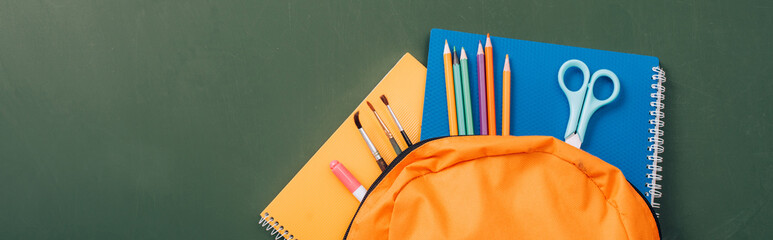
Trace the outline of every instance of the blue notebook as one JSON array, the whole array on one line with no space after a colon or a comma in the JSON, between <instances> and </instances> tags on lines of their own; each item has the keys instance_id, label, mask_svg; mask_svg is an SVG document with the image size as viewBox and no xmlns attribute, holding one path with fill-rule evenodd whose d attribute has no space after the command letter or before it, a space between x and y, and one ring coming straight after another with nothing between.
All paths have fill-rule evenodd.
<instances>
[{"instance_id":1,"label":"blue notebook","mask_svg":"<svg viewBox=\"0 0 773 240\"><path fill-rule=\"evenodd\" d=\"M655 57L559 45L496 37L491 37L493 47L496 102L497 131L501 134L501 98L502 76L505 54L509 54L511 70L511 112L510 135L547 135L563 140L569 116L569 103L558 83L558 71L563 63L571 59L578 59L584 62L592 73L600 69L609 69L619 77L620 91L616 100L596 111L589 120L582 149L618 167L635 188L644 194L654 208L659 207L657 200L661 195L659 184L662 158L662 133L663 119L662 108L665 74L659 66L659 60ZM479 41L485 45L486 35L466 33L439 29L433 29L430 36L421 140L449 135L443 56L444 41L459 51L463 46L468 56L473 119L475 134L480 134L478 115L478 86L476 53ZM594 91L600 100L612 93L612 81L598 81ZM577 90L582 83L581 73L565 75L568 89Z\"/></svg>"}]
</instances>

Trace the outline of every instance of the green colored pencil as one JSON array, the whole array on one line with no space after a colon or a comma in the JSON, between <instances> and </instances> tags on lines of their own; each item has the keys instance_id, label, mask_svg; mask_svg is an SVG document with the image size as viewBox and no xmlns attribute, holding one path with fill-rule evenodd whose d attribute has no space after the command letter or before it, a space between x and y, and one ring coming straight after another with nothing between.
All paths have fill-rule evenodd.
<instances>
[{"instance_id":1,"label":"green colored pencil","mask_svg":"<svg viewBox=\"0 0 773 240\"><path fill-rule=\"evenodd\" d=\"M464 115L466 127L466 131L467 135L474 135L474 130L473 125L471 105L471 101L470 84L468 68L468 59L465 51L462 46L460 59L461 65L461 72L463 93L464 105Z\"/></svg>"},{"instance_id":2,"label":"green colored pencil","mask_svg":"<svg viewBox=\"0 0 773 240\"><path fill-rule=\"evenodd\" d=\"M462 85L461 80L459 59L454 46L453 53L453 64L452 64L454 79L454 84L457 114L458 134L461 135L466 135L466 128L464 110L464 103L462 91Z\"/></svg>"}]
</instances>

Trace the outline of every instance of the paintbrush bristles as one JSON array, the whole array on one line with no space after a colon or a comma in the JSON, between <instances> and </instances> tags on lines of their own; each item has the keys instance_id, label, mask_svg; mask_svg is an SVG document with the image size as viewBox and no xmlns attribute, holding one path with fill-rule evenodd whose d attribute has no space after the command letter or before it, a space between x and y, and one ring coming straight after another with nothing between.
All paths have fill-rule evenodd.
<instances>
[{"instance_id":1,"label":"paintbrush bristles","mask_svg":"<svg viewBox=\"0 0 773 240\"><path fill-rule=\"evenodd\" d=\"M376 110L375 109L369 101L366 101L367 104L370 109L375 112Z\"/></svg>"},{"instance_id":2,"label":"paintbrush bristles","mask_svg":"<svg viewBox=\"0 0 773 240\"><path fill-rule=\"evenodd\" d=\"M357 111L354 115L354 120L355 124L357 127L358 128L362 128L359 118L359 111Z\"/></svg>"},{"instance_id":3,"label":"paintbrush bristles","mask_svg":"<svg viewBox=\"0 0 773 240\"><path fill-rule=\"evenodd\" d=\"M385 95L381 95L380 98L385 105L389 105L388 101Z\"/></svg>"}]
</instances>

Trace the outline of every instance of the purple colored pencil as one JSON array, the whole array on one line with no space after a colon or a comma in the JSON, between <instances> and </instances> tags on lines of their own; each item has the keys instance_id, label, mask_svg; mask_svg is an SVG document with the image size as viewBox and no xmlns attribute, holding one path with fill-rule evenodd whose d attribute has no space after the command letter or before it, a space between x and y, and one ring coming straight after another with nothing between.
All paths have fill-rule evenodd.
<instances>
[{"instance_id":1,"label":"purple colored pencil","mask_svg":"<svg viewBox=\"0 0 773 240\"><path fill-rule=\"evenodd\" d=\"M488 129L487 106L487 101L486 97L487 95L486 88L486 84L484 51L481 42L479 41L477 56L478 83L479 97L479 112L480 122L479 120L480 128L480 135L488 135Z\"/></svg>"}]
</instances>

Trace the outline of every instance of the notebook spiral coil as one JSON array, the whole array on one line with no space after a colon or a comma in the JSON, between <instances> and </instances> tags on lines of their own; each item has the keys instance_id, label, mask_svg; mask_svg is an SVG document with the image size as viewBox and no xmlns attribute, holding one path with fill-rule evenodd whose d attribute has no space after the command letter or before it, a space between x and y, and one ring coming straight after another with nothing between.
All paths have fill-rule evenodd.
<instances>
[{"instance_id":1,"label":"notebook spiral coil","mask_svg":"<svg viewBox=\"0 0 773 240\"><path fill-rule=\"evenodd\" d=\"M662 129L664 125L664 115L663 111L664 105L663 101L665 97L665 86L663 85L666 80L665 71L658 66L651 68L656 74L652 76L652 80L657 81L650 86L657 91L651 94L654 101L649 104L656 109L649 113L654 117L648 121L654 126L648 131L654 135L647 140L652 144L647 149L653 153L647 157L651 163L647 167L651 172L646 176L651 180L646 186L650 189L646 194L649 198L652 208L660 208L660 203L656 202L658 198L662 197L662 185L657 182L663 179L660 173L663 169L660 164L663 162L662 154L664 150L663 145L664 141L662 137L664 133Z\"/></svg>"},{"instance_id":2,"label":"notebook spiral coil","mask_svg":"<svg viewBox=\"0 0 773 240\"><path fill-rule=\"evenodd\" d=\"M260 218L259 223L261 227L265 227L265 230L270 233L270 235L275 237L275 240L283 239L290 240L295 240L296 238L286 230L283 226L279 225L279 221L270 216L268 212L265 212Z\"/></svg>"}]
</instances>

